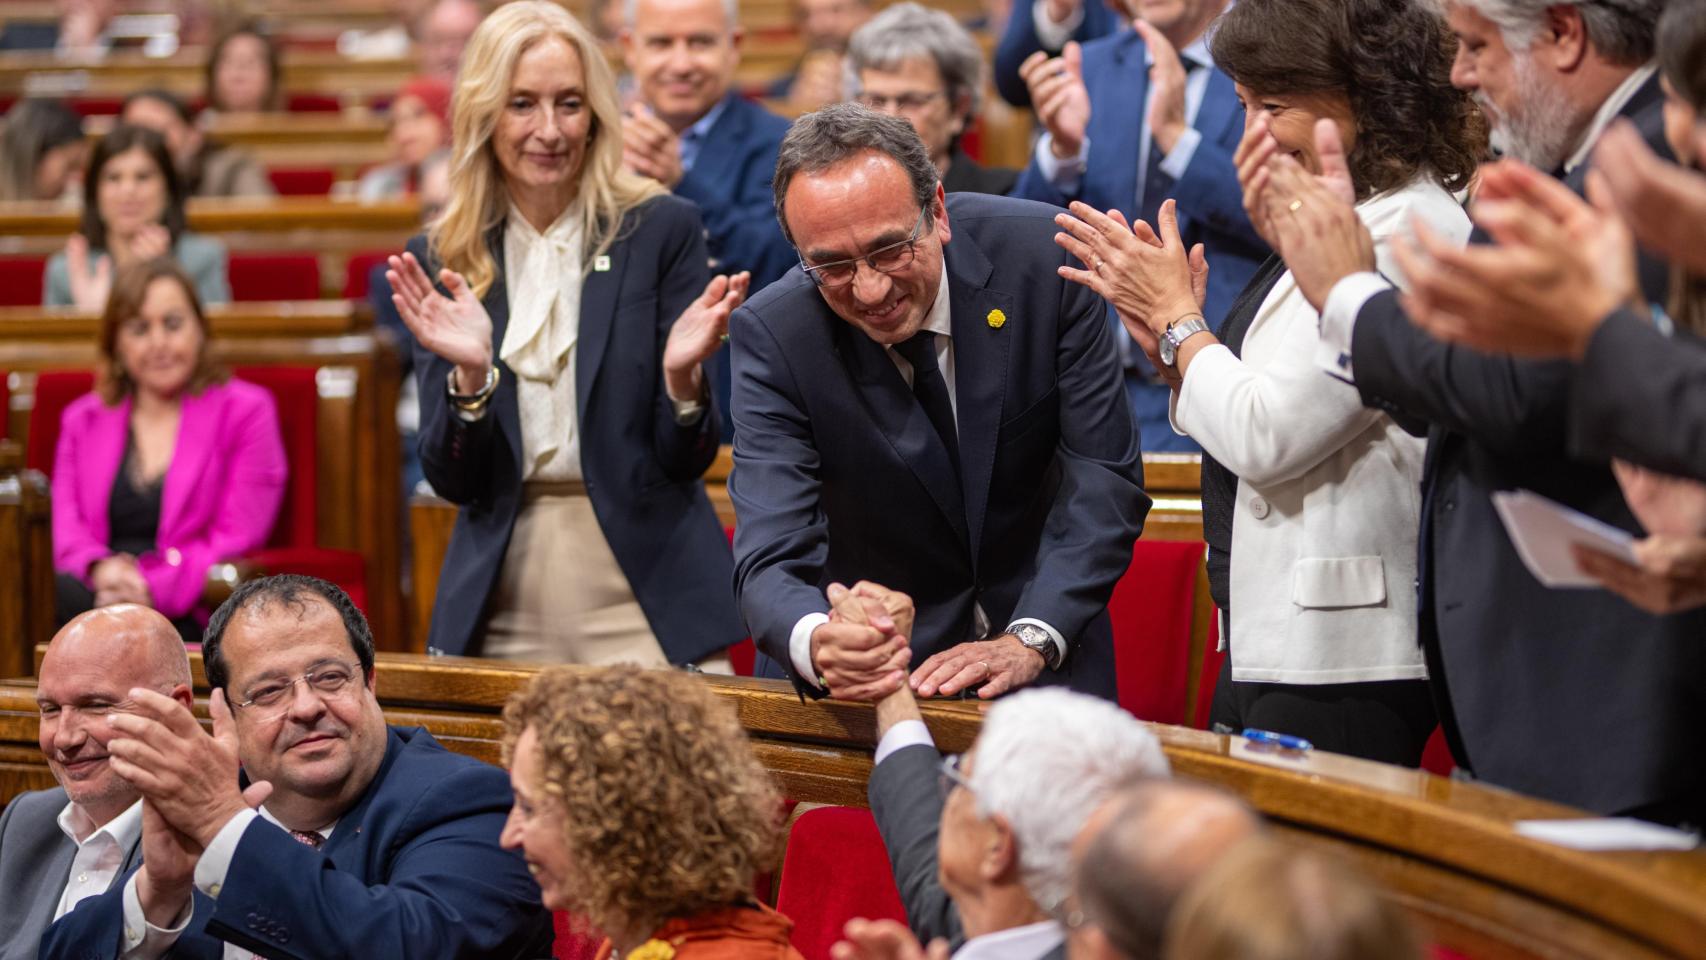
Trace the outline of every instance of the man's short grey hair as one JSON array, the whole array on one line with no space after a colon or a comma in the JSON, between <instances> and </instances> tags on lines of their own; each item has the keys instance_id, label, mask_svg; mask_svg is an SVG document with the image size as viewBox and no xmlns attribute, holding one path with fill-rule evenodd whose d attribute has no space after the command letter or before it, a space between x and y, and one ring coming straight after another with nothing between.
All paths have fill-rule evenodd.
<instances>
[{"instance_id":1,"label":"man's short grey hair","mask_svg":"<svg viewBox=\"0 0 1706 960\"><path fill-rule=\"evenodd\" d=\"M739 12L739 0L722 0L722 4L725 14L728 31L732 33L740 27ZM623 23L629 29L633 28L637 19L637 9L639 0L622 0L623 6Z\"/></svg>"},{"instance_id":2,"label":"man's short grey hair","mask_svg":"<svg viewBox=\"0 0 1706 960\"><path fill-rule=\"evenodd\" d=\"M1139 776L1166 777L1171 769L1158 741L1137 718L1108 701L1058 688L1026 690L998 701L988 712L977 741L970 785L980 816L1000 815L1009 823L1017 842L1021 881L1037 906L1058 917L1072 884L1071 844L1094 810L1118 784Z\"/></svg>"},{"instance_id":3,"label":"man's short grey hair","mask_svg":"<svg viewBox=\"0 0 1706 960\"><path fill-rule=\"evenodd\" d=\"M1547 10L1563 6L1576 8L1583 19L1585 32L1594 49L1609 63L1635 67L1654 58L1657 21L1666 0L1424 0L1428 5L1442 15L1452 6L1463 7L1477 12L1498 26L1506 45L1514 50L1527 50L1544 26Z\"/></svg>"},{"instance_id":4,"label":"man's short grey hair","mask_svg":"<svg viewBox=\"0 0 1706 960\"><path fill-rule=\"evenodd\" d=\"M922 210L933 201L939 177L924 145L909 121L872 111L858 103L846 102L834 104L796 119L781 143L773 183L775 211L785 237L793 243L783 204L790 183L797 174L821 172L859 154L872 150L893 158L907 174L916 200Z\"/></svg>"},{"instance_id":5,"label":"man's short grey hair","mask_svg":"<svg viewBox=\"0 0 1706 960\"><path fill-rule=\"evenodd\" d=\"M968 116L975 116L980 105L983 86L984 64L981 50L970 34L948 13L908 1L889 6L857 30L851 37L845 64L847 89L862 94L860 74L863 70L893 71L910 59L933 60L944 82L951 109L957 111L960 98L969 94Z\"/></svg>"}]
</instances>

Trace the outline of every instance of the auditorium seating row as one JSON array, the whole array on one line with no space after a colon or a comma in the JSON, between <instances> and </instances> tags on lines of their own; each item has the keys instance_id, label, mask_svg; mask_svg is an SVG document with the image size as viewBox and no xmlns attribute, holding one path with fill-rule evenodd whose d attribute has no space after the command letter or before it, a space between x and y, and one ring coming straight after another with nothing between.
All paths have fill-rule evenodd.
<instances>
[{"instance_id":1,"label":"auditorium seating row","mask_svg":"<svg viewBox=\"0 0 1706 960\"><path fill-rule=\"evenodd\" d=\"M1576 811L1476 785L1327 754L1265 753L1242 740L1153 723L1177 774L1214 782L1246 798L1291 842L1350 860L1380 883L1421 925L1441 956L1488 960L1523 958L1700 957L1706 949L1706 852L1588 853L1547 845L1515 833L1516 820L1576 816ZM707 678L736 708L762 760L797 807L776 898L799 925L795 942L810 960L821 960L834 930L852 913L897 913L888 870L864 807L875 721L869 706L826 701L803 702L781 681ZM378 666L378 695L390 723L424 726L451 749L493 763L499 762L502 704L537 668L491 661L381 654ZM33 680L0 681L0 801L53 782L37 746ZM972 702L931 702L924 710L933 735L944 751L964 751L976 735L980 712ZM558 957L581 957L585 946L572 940L559 945ZM197 661L198 713L206 724L205 688Z\"/></svg>"},{"instance_id":2,"label":"auditorium seating row","mask_svg":"<svg viewBox=\"0 0 1706 960\"><path fill-rule=\"evenodd\" d=\"M220 238L230 252L230 280L237 300L312 300L318 298L365 297L369 268L387 255L401 251L409 238L420 231L420 207L415 199L370 203L320 197L287 197L269 200L194 199L186 207L188 230ZM77 228L77 211L49 204L0 204L0 306L29 306L41 303L42 267Z\"/></svg>"}]
</instances>

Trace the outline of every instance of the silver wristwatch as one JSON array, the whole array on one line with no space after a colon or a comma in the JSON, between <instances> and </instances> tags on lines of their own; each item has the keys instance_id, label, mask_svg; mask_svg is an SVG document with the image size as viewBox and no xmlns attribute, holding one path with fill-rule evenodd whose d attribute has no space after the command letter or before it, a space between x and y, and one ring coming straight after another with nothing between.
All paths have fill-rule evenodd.
<instances>
[{"instance_id":1,"label":"silver wristwatch","mask_svg":"<svg viewBox=\"0 0 1706 960\"><path fill-rule=\"evenodd\" d=\"M1199 333L1212 332L1205 319L1199 315L1189 315L1168 325L1159 340L1159 355L1163 364L1170 368L1176 365L1178 348L1190 337Z\"/></svg>"},{"instance_id":2,"label":"silver wristwatch","mask_svg":"<svg viewBox=\"0 0 1706 960\"><path fill-rule=\"evenodd\" d=\"M1046 630L1034 624L1024 623L1011 626L1008 631L1016 636L1024 646L1039 653L1042 657L1047 668L1051 670L1058 669L1061 663L1062 655L1060 649Z\"/></svg>"}]
</instances>

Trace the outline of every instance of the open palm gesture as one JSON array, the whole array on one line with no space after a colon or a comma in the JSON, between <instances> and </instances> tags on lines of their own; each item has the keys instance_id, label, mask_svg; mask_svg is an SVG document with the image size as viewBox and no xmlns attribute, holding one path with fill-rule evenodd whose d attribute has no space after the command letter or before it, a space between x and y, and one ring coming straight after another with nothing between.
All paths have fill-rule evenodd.
<instances>
[{"instance_id":1,"label":"open palm gesture","mask_svg":"<svg viewBox=\"0 0 1706 960\"><path fill-rule=\"evenodd\" d=\"M469 392L478 387L492 363L492 322L485 308L461 275L448 269L440 270L439 278L449 297L435 289L424 269L411 253L388 258L387 278L393 289L392 300L405 324L418 341L430 351L458 368L459 387Z\"/></svg>"}]
</instances>

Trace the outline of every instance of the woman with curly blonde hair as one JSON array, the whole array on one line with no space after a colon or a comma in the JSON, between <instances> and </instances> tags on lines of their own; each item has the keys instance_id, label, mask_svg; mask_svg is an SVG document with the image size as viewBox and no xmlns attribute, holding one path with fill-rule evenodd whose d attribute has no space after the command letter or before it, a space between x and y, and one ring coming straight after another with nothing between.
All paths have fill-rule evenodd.
<instances>
[{"instance_id":1,"label":"woman with curly blonde hair","mask_svg":"<svg viewBox=\"0 0 1706 960\"><path fill-rule=\"evenodd\" d=\"M587 664L715 662L726 673L722 650L745 636L731 598L732 556L699 478L716 457L719 428L704 369L749 285L748 274L710 278L702 224L694 205L623 169L616 80L591 34L563 8L545 0L518 0L492 12L471 37L452 96L451 199L435 225L388 264L394 304L416 339L422 472L438 494L462 507L441 574L428 643L446 653Z\"/></svg>"},{"instance_id":2,"label":"woman with curly blonde hair","mask_svg":"<svg viewBox=\"0 0 1706 960\"><path fill-rule=\"evenodd\" d=\"M595 669L556 668L540 674L505 707L505 757L516 799L501 839L505 849L521 849L550 909L572 911L608 935L598 960L719 960L723 958L802 960L788 942L793 924L751 897L755 873L772 867L780 851L781 799L767 771L760 765L735 714L703 682L686 673L618 666Z\"/></svg>"}]
</instances>

